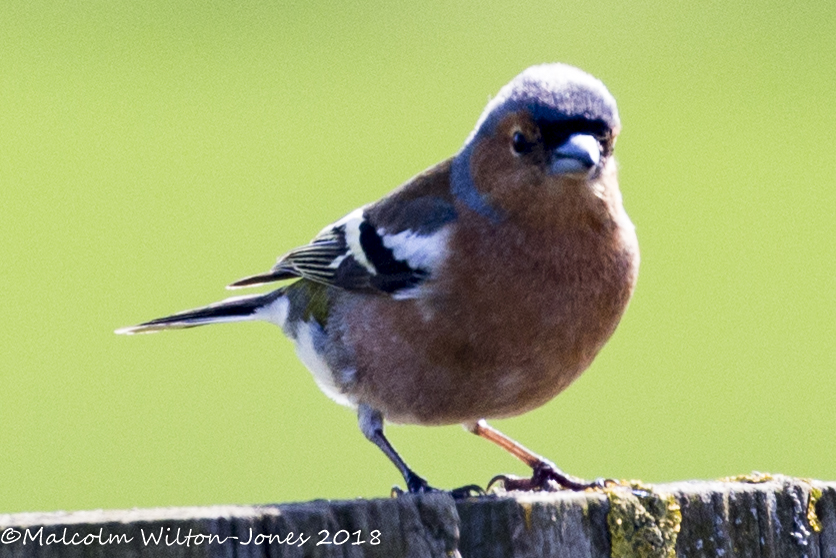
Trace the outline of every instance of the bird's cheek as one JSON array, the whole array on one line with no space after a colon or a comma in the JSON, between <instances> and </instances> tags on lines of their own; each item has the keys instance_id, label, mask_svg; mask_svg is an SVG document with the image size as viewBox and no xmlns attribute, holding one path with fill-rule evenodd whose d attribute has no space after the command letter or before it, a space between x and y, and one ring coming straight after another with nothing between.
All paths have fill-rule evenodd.
<instances>
[{"instance_id":1,"label":"bird's cheek","mask_svg":"<svg viewBox=\"0 0 836 558\"><path fill-rule=\"evenodd\" d=\"M472 155L471 168L474 184L479 192L492 200L504 199L508 193L513 190L513 186L521 181L521 174L522 168L520 159L514 156L506 146L494 140L484 142L477 146Z\"/></svg>"}]
</instances>

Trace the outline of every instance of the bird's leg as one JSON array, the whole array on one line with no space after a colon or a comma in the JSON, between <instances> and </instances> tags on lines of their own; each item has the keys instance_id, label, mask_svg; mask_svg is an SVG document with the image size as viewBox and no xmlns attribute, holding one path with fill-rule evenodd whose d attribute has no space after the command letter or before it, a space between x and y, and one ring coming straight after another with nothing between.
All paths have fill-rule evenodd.
<instances>
[{"instance_id":1,"label":"bird's leg","mask_svg":"<svg viewBox=\"0 0 836 558\"><path fill-rule=\"evenodd\" d=\"M398 469L406 482L407 488L410 493L430 492L435 490L423 478L418 475L407 465L384 435L382 413L362 403L358 408L358 416L360 429L368 440L375 444L389 459Z\"/></svg>"},{"instance_id":2,"label":"bird's leg","mask_svg":"<svg viewBox=\"0 0 836 558\"><path fill-rule=\"evenodd\" d=\"M490 481L489 486L502 479L507 490L555 490L555 484L572 490L581 491L590 488L601 488L616 482L609 479L599 479L589 482L567 474L562 471L553 463L541 456L536 454L489 425L482 419L467 427L469 431L498 445L531 467L533 471L532 477L528 479L521 479L499 474Z\"/></svg>"}]
</instances>

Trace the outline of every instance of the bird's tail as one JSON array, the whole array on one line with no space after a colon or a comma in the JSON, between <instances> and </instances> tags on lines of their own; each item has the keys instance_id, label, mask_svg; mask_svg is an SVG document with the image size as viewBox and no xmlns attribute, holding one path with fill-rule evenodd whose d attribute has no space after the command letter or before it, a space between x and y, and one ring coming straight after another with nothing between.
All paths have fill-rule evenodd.
<instances>
[{"instance_id":1,"label":"bird's tail","mask_svg":"<svg viewBox=\"0 0 836 558\"><path fill-rule=\"evenodd\" d=\"M207 306L177 313L170 316L159 318L134 326L117 329L114 333L121 334L149 333L167 329L179 329L195 327L208 324L257 320L262 319L271 321L273 306L286 306L286 299L284 305L273 305L283 297L285 289L281 288L269 293L232 297Z\"/></svg>"}]
</instances>

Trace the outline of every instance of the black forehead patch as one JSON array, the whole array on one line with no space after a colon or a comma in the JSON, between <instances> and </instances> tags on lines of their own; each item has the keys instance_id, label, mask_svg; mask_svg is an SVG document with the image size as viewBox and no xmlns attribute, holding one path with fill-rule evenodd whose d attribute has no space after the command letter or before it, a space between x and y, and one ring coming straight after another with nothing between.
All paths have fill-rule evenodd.
<instances>
[{"instance_id":1,"label":"black forehead patch","mask_svg":"<svg viewBox=\"0 0 836 558\"><path fill-rule=\"evenodd\" d=\"M542 139L546 148L553 148L562 144L573 134L580 133L589 134L601 140L611 137L611 126L602 120L577 117L575 118L560 120L540 120L536 121L542 135Z\"/></svg>"}]
</instances>

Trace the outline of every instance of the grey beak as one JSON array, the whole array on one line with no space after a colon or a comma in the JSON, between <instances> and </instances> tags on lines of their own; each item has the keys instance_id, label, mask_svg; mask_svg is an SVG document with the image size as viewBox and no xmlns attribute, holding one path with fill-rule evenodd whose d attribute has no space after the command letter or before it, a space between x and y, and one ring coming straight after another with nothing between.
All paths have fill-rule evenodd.
<instances>
[{"instance_id":1,"label":"grey beak","mask_svg":"<svg viewBox=\"0 0 836 558\"><path fill-rule=\"evenodd\" d=\"M601 154L599 142L596 138L587 134L577 133L572 135L562 144L553 151L551 169L553 174L586 174L600 162Z\"/></svg>"}]
</instances>

